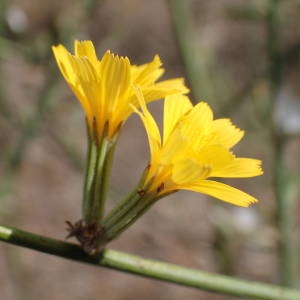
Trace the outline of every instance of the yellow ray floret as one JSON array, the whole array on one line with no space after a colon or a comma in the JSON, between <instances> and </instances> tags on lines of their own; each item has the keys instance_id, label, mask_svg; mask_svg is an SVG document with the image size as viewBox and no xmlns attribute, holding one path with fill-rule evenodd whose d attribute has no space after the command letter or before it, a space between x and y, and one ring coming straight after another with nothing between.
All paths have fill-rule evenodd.
<instances>
[{"instance_id":1,"label":"yellow ray floret","mask_svg":"<svg viewBox=\"0 0 300 300\"><path fill-rule=\"evenodd\" d=\"M134 108L141 118L146 129L150 146L151 158L144 185L149 192L157 192L159 197L180 189L190 190L206 194L233 204L246 207L257 201L255 198L237 189L222 183L208 179L212 177L237 178L258 176L263 173L260 160L236 157L230 149L243 138L244 132L234 126L229 119L213 119L213 112L207 103L201 102L193 106L187 96L179 95L166 96L164 105L163 140L154 119L147 109L141 90L137 89L136 93L140 102L141 110Z\"/></svg>"},{"instance_id":2,"label":"yellow ray floret","mask_svg":"<svg viewBox=\"0 0 300 300\"><path fill-rule=\"evenodd\" d=\"M107 51L101 59L98 59L93 45L91 41L75 41L75 54L69 53L64 46L60 45L52 47L56 61L62 74L70 87L80 102L85 112L90 129L100 137L104 134L112 138L132 112L132 107L128 104L138 105L133 86L139 86L146 102L148 102L162 98L168 95L179 93L187 93L188 91L184 84L183 79L179 78L167 80L156 83L164 72L159 56L155 56L152 62L139 66L132 65L127 57L122 57L113 54Z\"/></svg>"}]
</instances>

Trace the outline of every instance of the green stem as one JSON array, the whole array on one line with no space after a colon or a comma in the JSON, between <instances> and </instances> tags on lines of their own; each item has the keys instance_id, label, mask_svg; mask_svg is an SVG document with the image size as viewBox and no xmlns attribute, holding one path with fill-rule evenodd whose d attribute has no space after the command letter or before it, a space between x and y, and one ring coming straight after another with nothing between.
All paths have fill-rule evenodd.
<instances>
[{"instance_id":1,"label":"green stem","mask_svg":"<svg viewBox=\"0 0 300 300\"><path fill-rule=\"evenodd\" d=\"M195 43L196 38L193 26L191 22L190 5L190 1L174 0L169 0L169 7L172 20L172 24L174 28L174 32L179 51L185 68L186 76L191 89L193 103L195 104L202 99L214 99L213 94L213 89L211 85L211 81L208 77L208 72L203 59L198 55L200 46Z\"/></svg>"},{"instance_id":2,"label":"green stem","mask_svg":"<svg viewBox=\"0 0 300 300\"><path fill-rule=\"evenodd\" d=\"M94 175L95 177L95 168L97 153L97 147L93 139L89 133L89 129L87 124L88 141L87 158L85 176L83 193L82 210L82 218L86 221L89 217L90 211L89 213L91 190L92 190Z\"/></svg>"},{"instance_id":3,"label":"green stem","mask_svg":"<svg viewBox=\"0 0 300 300\"><path fill-rule=\"evenodd\" d=\"M113 208L112 210L104 220L103 223L104 227L108 228L117 222L122 218L137 204L141 197L137 191L138 190L134 190L132 193Z\"/></svg>"},{"instance_id":4,"label":"green stem","mask_svg":"<svg viewBox=\"0 0 300 300\"><path fill-rule=\"evenodd\" d=\"M91 217L92 222L95 221L100 224L102 220L104 214L106 195L107 188L104 184L108 181L104 178L108 175L106 166L106 162L110 147L109 146L110 143L108 139L104 137L100 145L100 148L98 149L96 165L95 180L95 185L93 197L93 209L89 210L92 215L92 219Z\"/></svg>"},{"instance_id":5,"label":"green stem","mask_svg":"<svg viewBox=\"0 0 300 300\"><path fill-rule=\"evenodd\" d=\"M112 141L107 141L107 146L105 155L102 167L101 178L98 178L99 182L101 179L101 184L100 186L99 193L101 208L101 221L103 217L105 212L105 203L107 195L107 191L109 186L109 181L110 173L112 165L114 152L116 144L116 140Z\"/></svg>"},{"instance_id":6,"label":"green stem","mask_svg":"<svg viewBox=\"0 0 300 300\"><path fill-rule=\"evenodd\" d=\"M279 261L281 281L282 285L292 287L296 285L297 271L297 265L298 257L296 252L294 238L294 220L293 216L295 207L294 205L295 199L295 195L290 192L291 187L290 180L285 164L285 156L286 140L284 137L276 136L274 143L275 148L274 155L275 170L274 175L274 189L277 202L278 218L278 225L280 234L279 241L279 255L280 253Z\"/></svg>"},{"instance_id":7,"label":"green stem","mask_svg":"<svg viewBox=\"0 0 300 300\"><path fill-rule=\"evenodd\" d=\"M256 299L275 300L296 300L300 299L300 291L293 289L280 287L275 285L247 281L227 276L213 274L183 267L172 264L146 259L136 256L112 250L104 250L102 254L94 257L85 254L79 246L42 236L20 230L5 226L0 226L0 240L12 244L36 250L42 252L81 262L87 263L138 275L150 278L204 290L219 293L240 297Z\"/></svg>"},{"instance_id":8,"label":"green stem","mask_svg":"<svg viewBox=\"0 0 300 300\"><path fill-rule=\"evenodd\" d=\"M290 186L288 181L287 170L285 163L285 149L287 138L284 134L280 132L278 125L274 123L272 116L275 112L279 96L279 91L282 84L283 64L282 56L280 52L280 15L279 17L281 0L270 0L269 4L268 25L269 34L268 43L268 52L271 64L269 77L271 86L270 99L270 108L268 114L268 119L270 123L271 134L273 138L274 156L273 160L274 168L274 188L277 205L278 226L280 235L279 244L279 261L281 281L282 285L287 286L295 286L297 276L296 272L297 258L294 241L293 242L294 202L293 195L290 195L289 190Z\"/></svg>"},{"instance_id":9,"label":"green stem","mask_svg":"<svg viewBox=\"0 0 300 300\"><path fill-rule=\"evenodd\" d=\"M199 78L201 78L201 74L199 66L195 62L195 51L193 43L194 40L192 27L189 22L190 18L189 13L189 7L187 1L175 0L169 0L169 4L171 16L177 43L185 67L187 78L191 87L191 91L194 99L200 99L199 96L203 97L203 91L200 91L199 82Z\"/></svg>"},{"instance_id":10,"label":"green stem","mask_svg":"<svg viewBox=\"0 0 300 300\"><path fill-rule=\"evenodd\" d=\"M154 195L150 194L151 195L141 195L137 193L128 201L127 205L124 205L122 210L120 210L115 214L113 219L111 217L109 221L104 220L103 224L105 236L105 241L109 241L114 239L132 224L147 211L149 207L153 205L157 200Z\"/></svg>"},{"instance_id":11,"label":"green stem","mask_svg":"<svg viewBox=\"0 0 300 300\"><path fill-rule=\"evenodd\" d=\"M112 156L114 148L114 143L104 136L98 146L93 138L89 138L90 142L89 143L87 161L87 167L84 191L83 212L84 220L86 224L91 224L96 223L101 225L102 219L104 214L107 189L108 181L111 165Z\"/></svg>"}]
</instances>

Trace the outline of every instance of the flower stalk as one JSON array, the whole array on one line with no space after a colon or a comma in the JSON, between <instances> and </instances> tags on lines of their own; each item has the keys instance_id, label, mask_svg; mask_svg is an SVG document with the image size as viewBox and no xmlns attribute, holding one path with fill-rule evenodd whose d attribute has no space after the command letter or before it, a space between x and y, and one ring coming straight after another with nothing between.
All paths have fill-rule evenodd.
<instances>
[{"instance_id":1,"label":"flower stalk","mask_svg":"<svg viewBox=\"0 0 300 300\"><path fill-rule=\"evenodd\" d=\"M83 200L83 219L87 225L95 223L100 226L102 218L104 214L105 204L107 189L107 185L109 174L110 156L112 146L110 142L107 138L103 138L99 146L91 145L91 152L88 156L87 172L87 184L86 189L84 194L85 196Z\"/></svg>"},{"instance_id":2,"label":"flower stalk","mask_svg":"<svg viewBox=\"0 0 300 300\"><path fill-rule=\"evenodd\" d=\"M82 209L82 219L85 220L87 219L89 213L88 212L89 203L92 201L88 199L90 198L91 192L95 175L95 168L97 157L97 146L92 137L88 125L87 126L87 134L88 138L87 155L85 173L85 177L83 190Z\"/></svg>"},{"instance_id":3,"label":"flower stalk","mask_svg":"<svg viewBox=\"0 0 300 300\"><path fill-rule=\"evenodd\" d=\"M104 219L103 226L105 238L104 238L106 242L110 241L114 239L132 224L141 216L145 213L150 206L151 206L158 200L155 194L151 193L145 195L143 191L137 191L123 203L119 206L118 206L108 215L107 219Z\"/></svg>"},{"instance_id":4,"label":"flower stalk","mask_svg":"<svg viewBox=\"0 0 300 300\"><path fill-rule=\"evenodd\" d=\"M93 130L90 130L88 124L87 125L88 147L87 154L86 173L84 187L82 206L82 219L86 225L97 224L100 228L105 209L105 205L109 175L112 163L112 158L117 138L117 134L112 138L107 137L105 130L103 135L99 137L96 129L97 127L96 120L94 120ZM104 127L107 129L108 125Z\"/></svg>"},{"instance_id":5,"label":"flower stalk","mask_svg":"<svg viewBox=\"0 0 300 300\"><path fill-rule=\"evenodd\" d=\"M94 122L93 130L90 130L87 121L87 131L88 141L86 167L82 204L82 219L74 224L67 222L68 225L69 237L73 236L77 238L86 252L91 254L98 251L99 240L102 239L103 232L102 221L105 211L105 206L108 184L112 162L113 155L117 139L117 133L113 138L109 138L104 130L103 136L99 138L96 128L96 119Z\"/></svg>"},{"instance_id":6,"label":"flower stalk","mask_svg":"<svg viewBox=\"0 0 300 300\"><path fill-rule=\"evenodd\" d=\"M162 196L159 189L155 190L149 190L152 183L153 183L151 179L146 185L145 182L149 169L147 168L143 175L138 186L122 201L111 211L103 221L103 245L117 237L131 225L135 222L153 205L160 199L172 193L176 192L176 190L168 192Z\"/></svg>"}]
</instances>

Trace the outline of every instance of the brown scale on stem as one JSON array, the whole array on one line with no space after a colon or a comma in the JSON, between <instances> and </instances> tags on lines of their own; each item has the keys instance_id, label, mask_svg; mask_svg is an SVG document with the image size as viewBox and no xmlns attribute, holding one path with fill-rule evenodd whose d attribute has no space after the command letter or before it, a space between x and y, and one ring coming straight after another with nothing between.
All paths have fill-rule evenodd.
<instances>
[{"instance_id":1,"label":"brown scale on stem","mask_svg":"<svg viewBox=\"0 0 300 300\"><path fill-rule=\"evenodd\" d=\"M162 182L157 188L157 193L159 193L163 190L165 186L164 182Z\"/></svg>"},{"instance_id":2,"label":"brown scale on stem","mask_svg":"<svg viewBox=\"0 0 300 300\"><path fill-rule=\"evenodd\" d=\"M92 136L97 145L99 144L98 132L97 123L96 117L95 116L93 117L92 128L93 126L92 131Z\"/></svg>"},{"instance_id":3,"label":"brown scale on stem","mask_svg":"<svg viewBox=\"0 0 300 300\"><path fill-rule=\"evenodd\" d=\"M146 193L146 191L142 189L140 189L136 192L140 195L139 196L143 197Z\"/></svg>"},{"instance_id":4,"label":"brown scale on stem","mask_svg":"<svg viewBox=\"0 0 300 300\"><path fill-rule=\"evenodd\" d=\"M72 224L70 221L66 221L68 228L66 229L69 233L66 238L69 239L67 238L75 237L79 242L82 248L87 254L92 255L93 255L100 251L99 246L99 242L103 236L104 232L104 231L103 227L99 227L99 225L95 222L91 224L86 224L81 220L78 221Z\"/></svg>"}]
</instances>

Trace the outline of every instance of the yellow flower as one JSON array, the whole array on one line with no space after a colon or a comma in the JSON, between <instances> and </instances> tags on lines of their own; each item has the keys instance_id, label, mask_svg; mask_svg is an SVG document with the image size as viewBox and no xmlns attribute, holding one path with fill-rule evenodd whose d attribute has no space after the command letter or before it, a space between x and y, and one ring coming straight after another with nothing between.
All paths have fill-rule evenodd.
<instances>
[{"instance_id":1,"label":"yellow flower","mask_svg":"<svg viewBox=\"0 0 300 300\"><path fill-rule=\"evenodd\" d=\"M141 91L136 89L140 103L141 111L135 109L143 121L149 139L151 158L143 186L146 193L157 193L157 198L181 189L190 190L206 194L233 204L246 207L258 200L237 189L223 183L208 179L219 177L227 178L250 177L262 175L261 160L237 157L229 150L242 139L244 132L234 126L229 119L213 119L213 112L206 102L199 102L194 108L187 96L180 95L166 96L164 107L164 130L162 138L156 123L146 107Z\"/></svg>"},{"instance_id":2,"label":"yellow flower","mask_svg":"<svg viewBox=\"0 0 300 300\"><path fill-rule=\"evenodd\" d=\"M183 82L180 78L156 82L162 75L165 71L161 67L162 64L158 55L155 56L152 62L138 66L132 65L127 57L120 57L107 51L100 60L97 58L94 47L91 41L75 41L75 55L69 53L64 46L60 45L52 47L56 60L62 74L84 109L90 129L98 139L105 135L106 137L113 138L116 134L124 122L132 112L131 104L134 106L138 104L133 86L139 86L142 92L146 102L152 101L174 93L187 93L188 91Z\"/></svg>"}]
</instances>

